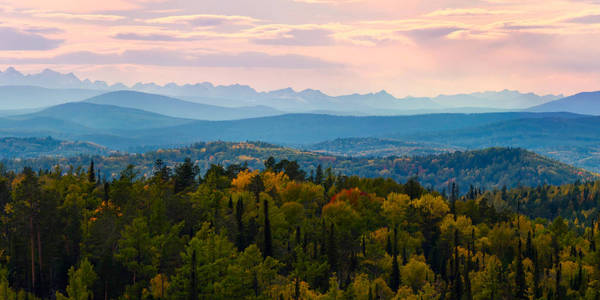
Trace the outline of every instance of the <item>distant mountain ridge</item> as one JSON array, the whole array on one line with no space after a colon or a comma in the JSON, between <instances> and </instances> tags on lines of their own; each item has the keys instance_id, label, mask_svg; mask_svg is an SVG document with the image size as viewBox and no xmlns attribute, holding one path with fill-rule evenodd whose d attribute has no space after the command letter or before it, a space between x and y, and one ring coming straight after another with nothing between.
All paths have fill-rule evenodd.
<instances>
[{"instance_id":1,"label":"distant mountain ridge","mask_svg":"<svg viewBox=\"0 0 600 300\"><path fill-rule=\"evenodd\" d=\"M594 92L584 92L550 102L535 106L528 109L528 111L537 112L567 112L592 115L600 115L600 91L596 91Z\"/></svg>"},{"instance_id":2,"label":"distant mountain ridge","mask_svg":"<svg viewBox=\"0 0 600 300\"><path fill-rule=\"evenodd\" d=\"M78 124L88 128L100 130L116 129L123 130L146 130L156 128L168 127L181 125L192 122L193 120L171 117L142 110L111 105L104 105L82 102L76 102L74 103L68 103L50 107L41 111L29 114L10 117L11 119L26 120L44 118L49 118L61 120Z\"/></svg>"},{"instance_id":3,"label":"distant mountain ridge","mask_svg":"<svg viewBox=\"0 0 600 300\"><path fill-rule=\"evenodd\" d=\"M265 106L240 107L230 108L191 102L160 95L134 91L122 90L103 94L84 100L84 102L98 104L111 105L148 111L173 117L203 120L229 120L260 117L278 115L284 113Z\"/></svg>"},{"instance_id":4,"label":"distant mountain ridge","mask_svg":"<svg viewBox=\"0 0 600 300\"><path fill-rule=\"evenodd\" d=\"M0 158L5 159L13 159L17 158L22 159L34 158L47 156L60 157L65 157L81 155L104 155L115 154L116 152L102 146L93 143L77 141L70 141L58 140L51 137L35 138L37 137L27 138L6 137L0 139Z\"/></svg>"},{"instance_id":5,"label":"distant mountain ridge","mask_svg":"<svg viewBox=\"0 0 600 300\"><path fill-rule=\"evenodd\" d=\"M80 101L104 93L103 91L99 90L73 89L65 89L47 88L38 86L24 85L8 85L6 86L0 86L0 110L7 110L37 109L72 102Z\"/></svg>"},{"instance_id":6,"label":"distant mountain ridge","mask_svg":"<svg viewBox=\"0 0 600 300\"><path fill-rule=\"evenodd\" d=\"M493 92L489 91L485 92L479 92L468 94L446 95L442 95L432 98L433 101L442 105L457 107L489 107L489 101L494 103L494 108L505 109L524 109L559 99L564 97L561 95L539 95L532 93L522 93L517 91L507 90L497 92Z\"/></svg>"},{"instance_id":7,"label":"distant mountain ridge","mask_svg":"<svg viewBox=\"0 0 600 300\"><path fill-rule=\"evenodd\" d=\"M287 88L265 92L260 92L247 85L217 85L207 82L180 85L173 83L162 85L151 83L137 83L129 87L119 83L110 85L103 81L81 80L72 73L64 74L48 69L37 74L25 75L11 67L0 73L0 85L24 85L58 89L81 89L106 92L121 90L131 90L168 96L199 103L228 107L266 106L276 110L295 113L308 113L318 111L330 111L335 114L391 115L448 112L493 112L498 110L519 109L529 107L560 98L561 95L550 95L540 96L531 93L525 94L514 91L487 92L457 95L442 95L433 98L421 97L411 97L397 98L383 90L375 93L330 96L318 90L308 89L297 91L291 88ZM477 108L478 110L460 111L464 107ZM27 107L7 107L4 109L19 109Z\"/></svg>"}]
</instances>

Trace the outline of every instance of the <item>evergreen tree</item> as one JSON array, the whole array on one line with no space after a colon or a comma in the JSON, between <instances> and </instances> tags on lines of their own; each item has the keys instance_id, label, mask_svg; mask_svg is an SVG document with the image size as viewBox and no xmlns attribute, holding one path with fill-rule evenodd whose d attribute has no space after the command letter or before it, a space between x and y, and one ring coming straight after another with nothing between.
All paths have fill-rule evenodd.
<instances>
[{"instance_id":1,"label":"evergreen tree","mask_svg":"<svg viewBox=\"0 0 600 300\"><path fill-rule=\"evenodd\" d=\"M195 249L192 250L191 263L190 285L190 289L188 294L189 300L196 300L198 296L197 285L197 276L196 272L197 258L197 254Z\"/></svg>"},{"instance_id":2,"label":"evergreen tree","mask_svg":"<svg viewBox=\"0 0 600 300\"><path fill-rule=\"evenodd\" d=\"M89 261L85 257L79 265L79 266L76 270L75 267L71 267L68 272L69 276L69 283L66 289L68 297L64 296L61 292L56 292L56 300L85 300L92 299L93 295L91 289L93 284L97 278L97 276L93 269L93 267Z\"/></svg>"},{"instance_id":3,"label":"evergreen tree","mask_svg":"<svg viewBox=\"0 0 600 300\"><path fill-rule=\"evenodd\" d=\"M530 258L528 259L533 259L533 255L534 249L533 251L532 234L529 230L526 242L525 257Z\"/></svg>"},{"instance_id":4,"label":"evergreen tree","mask_svg":"<svg viewBox=\"0 0 600 300\"><path fill-rule=\"evenodd\" d=\"M175 180L174 189L175 193L181 192L187 188L194 185L196 176L198 175L200 171L198 166L193 164L189 157L184 160L184 162L176 166L175 171Z\"/></svg>"},{"instance_id":5,"label":"evergreen tree","mask_svg":"<svg viewBox=\"0 0 600 300\"><path fill-rule=\"evenodd\" d=\"M564 293L563 289L561 285L562 269L562 263L557 263L557 266L555 280L555 298L558 299L564 299Z\"/></svg>"},{"instance_id":6,"label":"evergreen tree","mask_svg":"<svg viewBox=\"0 0 600 300\"><path fill-rule=\"evenodd\" d=\"M263 230L264 234L264 251L263 256L266 257L264 258L273 256L273 249L271 231L271 227L269 217L268 201L264 199L263 203L264 211L264 226Z\"/></svg>"},{"instance_id":7,"label":"evergreen tree","mask_svg":"<svg viewBox=\"0 0 600 300\"><path fill-rule=\"evenodd\" d=\"M334 224L332 223L330 227L328 242L326 247L327 253L328 262L330 267L330 271L333 272L337 272L338 268L338 257L337 244L335 235Z\"/></svg>"},{"instance_id":8,"label":"evergreen tree","mask_svg":"<svg viewBox=\"0 0 600 300\"><path fill-rule=\"evenodd\" d=\"M528 299L527 292L527 288L525 274L523 267L522 257L521 252L521 240L519 239L518 245L518 249L515 274L515 287L516 285L515 297L518 299Z\"/></svg>"},{"instance_id":9,"label":"evergreen tree","mask_svg":"<svg viewBox=\"0 0 600 300\"><path fill-rule=\"evenodd\" d=\"M259 174L252 177L250 183L248 187L250 191L254 194L256 202L259 203L260 199L260 193L264 191L265 187L262 179L260 175Z\"/></svg>"},{"instance_id":10,"label":"evergreen tree","mask_svg":"<svg viewBox=\"0 0 600 300\"><path fill-rule=\"evenodd\" d=\"M243 199L239 198L236 203L235 218L237 227L237 231L235 243L237 248L239 252L244 250L246 245L245 232L243 221L244 208Z\"/></svg>"},{"instance_id":11,"label":"evergreen tree","mask_svg":"<svg viewBox=\"0 0 600 300\"><path fill-rule=\"evenodd\" d=\"M395 253L393 256L392 264L392 268L390 278L390 288L395 292L397 291L400 285L401 280L400 275L400 271L397 259L397 255Z\"/></svg>"},{"instance_id":12,"label":"evergreen tree","mask_svg":"<svg viewBox=\"0 0 600 300\"><path fill-rule=\"evenodd\" d=\"M533 292L536 299L542 297L542 289L540 286L540 272L541 272L539 260L536 252L534 248L534 256L533 261L534 265L533 276Z\"/></svg>"},{"instance_id":13,"label":"evergreen tree","mask_svg":"<svg viewBox=\"0 0 600 300\"><path fill-rule=\"evenodd\" d=\"M321 164L320 163L317 167L315 175L314 182L316 184L322 184L323 182L324 176Z\"/></svg>"},{"instance_id":14,"label":"evergreen tree","mask_svg":"<svg viewBox=\"0 0 600 300\"><path fill-rule=\"evenodd\" d=\"M92 184L95 184L96 182L96 177L94 167L94 162L95 161L91 160L88 170L87 176L88 178L88 182Z\"/></svg>"}]
</instances>

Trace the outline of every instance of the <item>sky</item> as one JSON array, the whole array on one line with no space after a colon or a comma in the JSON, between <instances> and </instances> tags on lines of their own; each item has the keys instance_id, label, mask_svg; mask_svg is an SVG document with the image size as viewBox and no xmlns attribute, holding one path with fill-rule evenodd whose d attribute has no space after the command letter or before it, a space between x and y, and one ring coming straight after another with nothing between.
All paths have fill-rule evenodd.
<instances>
[{"instance_id":1,"label":"sky","mask_svg":"<svg viewBox=\"0 0 600 300\"><path fill-rule=\"evenodd\" d=\"M45 68L74 73L79 77L114 82L194 83L207 81L217 84L247 84L259 90L270 90L289 87L299 90L309 88L318 89L333 95L379 91L383 89L397 96L430 96L468 92L511 89L542 94L569 94L600 89L600 0L252 0L106 0L100 1L78 0L0 0L0 68L12 66L26 73L38 72Z\"/></svg>"}]
</instances>

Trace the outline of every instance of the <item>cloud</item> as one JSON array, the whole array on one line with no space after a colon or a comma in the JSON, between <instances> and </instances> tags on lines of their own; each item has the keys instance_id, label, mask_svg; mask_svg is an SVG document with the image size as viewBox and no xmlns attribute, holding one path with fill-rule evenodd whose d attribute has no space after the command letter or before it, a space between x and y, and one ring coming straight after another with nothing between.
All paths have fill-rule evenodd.
<instances>
[{"instance_id":1,"label":"cloud","mask_svg":"<svg viewBox=\"0 0 600 300\"><path fill-rule=\"evenodd\" d=\"M451 40L496 40L508 36L504 33L500 32L489 31L477 30L458 30L449 33L446 37Z\"/></svg>"},{"instance_id":2,"label":"cloud","mask_svg":"<svg viewBox=\"0 0 600 300\"><path fill-rule=\"evenodd\" d=\"M460 27L451 26L449 27L441 27L419 28L406 31L400 31L397 33L403 34L412 38L416 40L424 41L425 40L432 40L441 38L445 37L454 32L459 31L464 29Z\"/></svg>"},{"instance_id":3,"label":"cloud","mask_svg":"<svg viewBox=\"0 0 600 300\"><path fill-rule=\"evenodd\" d=\"M251 17L234 15L223 15L201 14L195 14L193 15L179 15L156 18L145 20L146 23L155 24L186 24L203 27L217 26L225 24L244 25L252 25L260 20Z\"/></svg>"},{"instance_id":4,"label":"cloud","mask_svg":"<svg viewBox=\"0 0 600 300\"><path fill-rule=\"evenodd\" d=\"M59 28L53 27L29 27L24 29L24 31L31 33L42 34L53 34L62 33L65 31L64 30Z\"/></svg>"},{"instance_id":5,"label":"cloud","mask_svg":"<svg viewBox=\"0 0 600 300\"><path fill-rule=\"evenodd\" d=\"M118 15L104 14L77 14L73 13L53 12L39 12L32 15L35 17L46 18L67 19L72 20L95 21L116 21L121 20L126 18Z\"/></svg>"},{"instance_id":6,"label":"cloud","mask_svg":"<svg viewBox=\"0 0 600 300\"><path fill-rule=\"evenodd\" d=\"M329 45L334 43L334 39L332 37L333 32L325 29L292 29L288 31L277 36L278 37L252 39L256 44L275 45L288 45L292 46L296 45L307 46L312 46Z\"/></svg>"},{"instance_id":7,"label":"cloud","mask_svg":"<svg viewBox=\"0 0 600 300\"><path fill-rule=\"evenodd\" d=\"M171 35L167 34L157 33L146 34L130 33L118 33L112 37L116 39L127 40L150 41L181 41L197 39L198 38L184 38Z\"/></svg>"},{"instance_id":8,"label":"cloud","mask_svg":"<svg viewBox=\"0 0 600 300\"><path fill-rule=\"evenodd\" d=\"M266 68L289 69L309 69L338 68L342 65L313 57L295 54L273 55L260 52L224 53L215 53L203 54L185 53L163 49L154 49L152 50L128 50L121 53L98 53L87 51L73 52L47 58L26 58L22 59L8 58L0 59L0 63L31 64L63 64L86 65L115 64L129 64L163 66L190 67L214 67L237 68Z\"/></svg>"},{"instance_id":9,"label":"cloud","mask_svg":"<svg viewBox=\"0 0 600 300\"><path fill-rule=\"evenodd\" d=\"M503 22L498 28L502 29L513 30L522 30L543 29L548 29L555 28L555 26L549 24L543 23L521 22Z\"/></svg>"},{"instance_id":10,"label":"cloud","mask_svg":"<svg viewBox=\"0 0 600 300\"><path fill-rule=\"evenodd\" d=\"M427 14L426 16L432 17L445 16L472 16L489 15L493 15L512 14L519 13L519 11L507 10L496 10L480 8L461 8L457 9L447 8L445 9L437 10Z\"/></svg>"},{"instance_id":11,"label":"cloud","mask_svg":"<svg viewBox=\"0 0 600 300\"><path fill-rule=\"evenodd\" d=\"M365 1L363 0L294 0L294 2L298 2L314 4L343 4L357 2Z\"/></svg>"},{"instance_id":12,"label":"cloud","mask_svg":"<svg viewBox=\"0 0 600 300\"><path fill-rule=\"evenodd\" d=\"M572 23L589 24L596 24L600 23L600 14L594 14L592 15L588 15L577 17L571 18L565 21Z\"/></svg>"},{"instance_id":13,"label":"cloud","mask_svg":"<svg viewBox=\"0 0 600 300\"><path fill-rule=\"evenodd\" d=\"M13 28L5 27L0 27L0 40L2 41L0 44L0 50L47 50L57 48L64 40L53 39L49 39L39 34L19 31Z\"/></svg>"}]
</instances>

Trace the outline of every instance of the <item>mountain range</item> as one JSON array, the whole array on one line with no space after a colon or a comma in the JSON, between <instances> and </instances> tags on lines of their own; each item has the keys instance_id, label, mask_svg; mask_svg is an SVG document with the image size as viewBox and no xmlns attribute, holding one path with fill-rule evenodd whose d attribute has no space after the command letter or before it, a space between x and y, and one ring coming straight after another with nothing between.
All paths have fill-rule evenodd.
<instances>
[{"instance_id":1,"label":"mountain range","mask_svg":"<svg viewBox=\"0 0 600 300\"><path fill-rule=\"evenodd\" d=\"M595 92L585 92L542 104L529 108L528 111L537 112L569 112L581 114L596 115L600 115L600 90Z\"/></svg>"},{"instance_id":2,"label":"mountain range","mask_svg":"<svg viewBox=\"0 0 600 300\"><path fill-rule=\"evenodd\" d=\"M191 102L223 107L234 107L246 110L259 109L249 117L271 115L278 111L293 113L323 113L341 115L393 115L450 112L474 113L519 110L562 98L562 95L539 95L506 90L501 91L454 95L441 95L433 98L421 97L411 97L397 98L385 91L374 93L331 96L318 90L310 89L299 91L288 88L265 92L260 92L247 85L214 85L208 82L180 85L173 83L162 85L151 83L139 83L129 86L119 83L110 85L102 81L81 80L72 73L64 74L48 69L36 74L26 75L11 67L0 73L0 109L21 109L60 104L71 101L81 101L110 91L128 90L163 95ZM232 112L223 119L228 119L248 116L245 112ZM42 92L45 96L39 97Z\"/></svg>"},{"instance_id":3,"label":"mountain range","mask_svg":"<svg viewBox=\"0 0 600 300\"><path fill-rule=\"evenodd\" d=\"M372 156L426 154L465 149L477 149L496 146L522 147L592 171L599 172L600 117L559 112L553 113L514 112L475 114L434 114L403 116L376 116L362 117L313 114L292 114L227 121L210 121L179 118L133 108L86 102L76 102L58 105L36 112L0 118L0 137L44 137L49 136L69 140L87 141L120 151L134 151L165 147L186 145L200 141L262 141L343 155L340 151L316 147L312 144L338 139L357 138L391 139L395 142L359 141L338 142L338 148L351 155L367 152Z\"/></svg>"}]
</instances>

